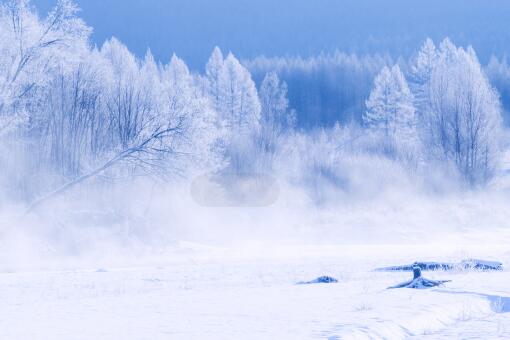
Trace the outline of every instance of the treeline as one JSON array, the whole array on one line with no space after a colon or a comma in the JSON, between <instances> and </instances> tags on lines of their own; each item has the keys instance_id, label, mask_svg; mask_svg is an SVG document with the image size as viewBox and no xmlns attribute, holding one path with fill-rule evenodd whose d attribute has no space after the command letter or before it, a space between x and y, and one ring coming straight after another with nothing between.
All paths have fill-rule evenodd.
<instances>
[{"instance_id":1,"label":"treeline","mask_svg":"<svg viewBox=\"0 0 510 340\"><path fill-rule=\"evenodd\" d=\"M465 49L456 47L450 40L446 39L437 48L431 40L427 40L411 64L409 72L409 85L399 66L384 67L375 79L373 89L366 103L367 109L363 116L363 122L376 137L381 139L381 143L390 154L421 159L421 161L437 160L441 162L454 164L457 169L470 184L484 183L491 178L497 168L500 155L501 131L501 110L498 93L491 86L472 48Z\"/></svg>"},{"instance_id":2,"label":"treeline","mask_svg":"<svg viewBox=\"0 0 510 340\"><path fill-rule=\"evenodd\" d=\"M265 157L255 157L255 150L260 150L260 154L275 148L275 140L295 123L293 117L287 109L286 87L274 73L267 74L258 91L249 73L231 53L225 57L217 47L213 52L205 74L192 74L183 61L174 55L168 64L157 63L149 51L143 60L138 59L120 42L113 38L99 48L92 47L89 38L91 30L77 15L77 6L70 0L60 0L46 18L40 19L27 0L11 0L2 3L0 9L0 82L2 90L0 100L0 127L3 151L1 155L4 193L30 201L49 192L60 192L92 177L106 183L113 179L152 175L163 177L188 176L193 173L223 169L238 173L253 171L264 162Z\"/></svg>"},{"instance_id":3,"label":"treeline","mask_svg":"<svg viewBox=\"0 0 510 340\"><path fill-rule=\"evenodd\" d=\"M418 52L408 60L400 58L395 62L389 57L359 57L338 52L333 55L306 59L296 58L269 58L261 57L245 63L258 80L266 72L276 71L288 85L290 106L296 110L299 126L306 129L332 126L338 122L344 125L360 125L366 129L364 134L369 134L378 141L375 146L376 153L398 158L412 159L419 164L440 163L455 167L470 184L485 183L497 171L501 141L501 131L502 117L507 115L510 107L510 69L506 61L493 58L485 68L481 66L474 50L470 47L466 49L456 47L450 40L446 39L437 47L429 38Z\"/></svg>"},{"instance_id":4,"label":"treeline","mask_svg":"<svg viewBox=\"0 0 510 340\"><path fill-rule=\"evenodd\" d=\"M298 126L307 129L321 127L332 127L336 122L347 123L354 121L361 122L361 116L365 108L365 102L371 89L374 77L384 66L392 64L392 59L388 56L371 56L359 57L354 54L348 54L337 52L332 55L321 55L317 57L304 59L299 57L293 58L273 58L261 57L243 62L253 75L255 81L259 84L268 72L276 72L282 80L287 83L290 106L295 110L298 118Z\"/></svg>"},{"instance_id":5,"label":"treeline","mask_svg":"<svg viewBox=\"0 0 510 340\"><path fill-rule=\"evenodd\" d=\"M225 56L218 47L214 49L203 74L190 72L184 61L174 55L167 64L157 63L149 51L141 61L114 37L99 48L92 46L89 38L91 30L76 14L78 9L71 0L60 0L46 18L40 19L27 0L9 0L0 5L0 122L2 185L4 196L28 202L58 194L88 179L105 186L118 179L152 176L171 178L189 177L197 173L220 171L238 175L271 171L320 192L319 184L325 177L327 185L349 187L347 158L362 157L371 165L384 159L416 172L441 164L456 171L468 183L474 185L486 183L496 171L499 156L498 149L501 112L497 93L491 86L472 49L461 49L446 40L437 48L429 39L410 62L399 61L395 66L389 57L359 57L339 53L308 60L258 59L243 66L231 52ZM494 61L489 67L489 75L504 87L508 66ZM319 126L323 131L302 130Z\"/></svg>"},{"instance_id":6,"label":"treeline","mask_svg":"<svg viewBox=\"0 0 510 340\"><path fill-rule=\"evenodd\" d=\"M307 129L328 126L332 126L337 122L346 123L362 121L362 113L365 109L365 102L371 90L374 77L385 66L390 66L397 63L406 76L410 76L412 64L416 57L416 53L409 60L401 58L395 59L388 55L364 55L348 54L338 51L332 54L323 54L316 57L307 58L297 57L278 57L270 58L262 56L251 60L242 61L244 65L250 70L256 83L260 83L267 72L277 72L281 79L288 84L288 93L290 105L297 113L299 126ZM499 92L502 105L505 125L510 124L510 65L506 57L500 58L493 56L484 68L491 83Z\"/></svg>"}]
</instances>

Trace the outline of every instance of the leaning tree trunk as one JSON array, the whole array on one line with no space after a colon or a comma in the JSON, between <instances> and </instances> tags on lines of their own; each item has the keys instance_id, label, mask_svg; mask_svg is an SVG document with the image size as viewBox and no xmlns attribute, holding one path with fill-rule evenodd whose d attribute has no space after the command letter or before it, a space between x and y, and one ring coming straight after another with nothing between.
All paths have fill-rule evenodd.
<instances>
[{"instance_id":1,"label":"leaning tree trunk","mask_svg":"<svg viewBox=\"0 0 510 340\"><path fill-rule=\"evenodd\" d=\"M44 203L60 195L88 179L93 177L103 172L123 160L127 158L135 155L144 153L147 154L154 152L169 152L169 150L165 150L160 148L156 149L151 147L152 142L163 139L167 137L178 130L180 126L180 123L179 126L165 129L163 130L157 130L146 139L136 146L125 149L114 157L109 160L101 166L88 173L65 184L56 190L38 199L31 203L25 213L25 215L34 211Z\"/></svg>"}]
</instances>

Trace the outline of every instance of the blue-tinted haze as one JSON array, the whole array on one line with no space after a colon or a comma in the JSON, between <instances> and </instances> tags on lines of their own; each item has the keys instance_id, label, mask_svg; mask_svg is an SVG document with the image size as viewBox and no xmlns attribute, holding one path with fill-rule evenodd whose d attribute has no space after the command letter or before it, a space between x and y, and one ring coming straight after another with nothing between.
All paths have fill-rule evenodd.
<instances>
[{"instance_id":1,"label":"blue-tinted haze","mask_svg":"<svg viewBox=\"0 0 510 340\"><path fill-rule=\"evenodd\" d=\"M94 28L93 42L100 44L112 35L118 37L137 54L142 56L149 46L160 61L167 61L174 51L193 68L201 69L214 46L219 45L224 50L232 50L240 58L251 58L261 54L270 55L300 55L304 56L337 49L349 52L390 52L393 56L402 54L406 56L415 51L427 35L437 41L447 36L460 45L473 44L483 62L492 54L503 55L510 51L510 30L508 24L510 16L510 2L505 0L434 0L420 1L398 0L295 0L291 1L258 0L76 0L82 10L81 16ZM34 0L41 12L48 9L56 0Z\"/></svg>"}]
</instances>

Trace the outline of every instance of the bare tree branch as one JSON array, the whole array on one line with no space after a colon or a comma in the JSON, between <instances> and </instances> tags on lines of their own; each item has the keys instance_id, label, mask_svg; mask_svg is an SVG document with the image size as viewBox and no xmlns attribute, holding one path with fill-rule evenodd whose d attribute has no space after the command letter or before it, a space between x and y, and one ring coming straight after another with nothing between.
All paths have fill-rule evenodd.
<instances>
[{"instance_id":1,"label":"bare tree branch","mask_svg":"<svg viewBox=\"0 0 510 340\"><path fill-rule=\"evenodd\" d=\"M180 129L180 124L176 125L176 126L163 129L158 128L148 137L137 145L126 149L119 153L99 167L86 174L79 177L65 184L56 190L43 197L38 199L31 203L25 214L33 212L45 202L50 200L56 197L90 178L94 177L115 165L119 162L128 158L136 156L136 154L147 152L151 143L162 140L169 137ZM138 161L146 162L142 157Z\"/></svg>"}]
</instances>

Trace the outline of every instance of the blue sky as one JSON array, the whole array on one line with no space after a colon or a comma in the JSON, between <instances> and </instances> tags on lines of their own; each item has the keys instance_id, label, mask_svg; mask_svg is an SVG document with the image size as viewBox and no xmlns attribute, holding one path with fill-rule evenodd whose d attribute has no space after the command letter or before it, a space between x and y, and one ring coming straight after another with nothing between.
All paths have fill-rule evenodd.
<instances>
[{"instance_id":1,"label":"blue sky","mask_svg":"<svg viewBox=\"0 0 510 340\"><path fill-rule=\"evenodd\" d=\"M100 44L108 37L115 36L127 44L136 54L141 55L150 47L158 60L167 61L174 52L187 61L193 69L201 69L212 49L216 44L226 51L231 50L241 58L249 58L262 54L269 55L308 55L337 49L364 53L376 51L407 55L416 49L424 38L429 36L436 40L449 36L460 45L473 44L483 60L493 53L502 55L510 51L510 30L508 24L510 16L510 1L504 0L341 0L114 0L76 0L82 10L81 15L95 30L93 37L95 43ZM46 11L56 0L32 0L42 13Z\"/></svg>"}]
</instances>

